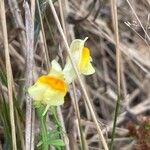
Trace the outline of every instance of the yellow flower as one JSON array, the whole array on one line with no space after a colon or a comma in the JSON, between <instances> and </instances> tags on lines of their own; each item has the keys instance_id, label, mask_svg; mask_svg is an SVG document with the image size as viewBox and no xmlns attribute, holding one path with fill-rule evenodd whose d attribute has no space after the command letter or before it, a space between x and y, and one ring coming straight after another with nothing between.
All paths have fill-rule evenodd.
<instances>
[{"instance_id":1,"label":"yellow flower","mask_svg":"<svg viewBox=\"0 0 150 150\"><path fill-rule=\"evenodd\" d=\"M64 102L64 96L66 95L67 91L67 85L64 81L64 76L61 68L59 64L54 60L52 62L52 67L48 75L44 75L38 78L34 85L29 88L28 91L29 94L34 100L35 105L43 104L48 106L49 109L49 106L55 106L62 105Z\"/></svg>"},{"instance_id":2,"label":"yellow flower","mask_svg":"<svg viewBox=\"0 0 150 150\"><path fill-rule=\"evenodd\" d=\"M91 65L92 59L90 55L90 50L86 47L84 47L85 42L87 39L86 37L84 40L76 39L72 41L70 48L71 55L73 59L73 60L77 66L79 73L85 75L90 75L94 73L95 71L95 70L92 65L92 63ZM76 76L75 72L73 68L70 60L69 57L67 57L66 64L63 70L66 82L69 83L71 83L76 77Z\"/></svg>"}]
</instances>

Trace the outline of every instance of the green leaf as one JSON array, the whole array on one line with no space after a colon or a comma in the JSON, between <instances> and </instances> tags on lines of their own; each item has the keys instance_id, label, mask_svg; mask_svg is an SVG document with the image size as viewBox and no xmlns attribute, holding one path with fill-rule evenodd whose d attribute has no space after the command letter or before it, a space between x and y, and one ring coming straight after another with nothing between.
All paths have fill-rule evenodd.
<instances>
[{"instance_id":1,"label":"green leaf","mask_svg":"<svg viewBox=\"0 0 150 150\"><path fill-rule=\"evenodd\" d=\"M48 142L49 145L58 146L65 146L64 142L62 141L64 140L58 139L49 141Z\"/></svg>"},{"instance_id":2,"label":"green leaf","mask_svg":"<svg viewBox=\"0 0 150 150\"><path fill-rule=\"evenodd\" d=\"M38 148L40 146L44 143L41 141L39 141L37 145Z\"/></svg>"}]
</instances>

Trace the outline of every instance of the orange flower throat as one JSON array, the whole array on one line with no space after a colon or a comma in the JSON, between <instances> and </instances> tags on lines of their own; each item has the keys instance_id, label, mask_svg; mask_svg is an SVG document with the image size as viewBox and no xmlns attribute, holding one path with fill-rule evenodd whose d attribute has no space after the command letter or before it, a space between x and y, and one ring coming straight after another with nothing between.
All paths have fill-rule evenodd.
<instances>
[{"instance_id":1,"label":"orange flower throat","mask_svg":"<svg viewBox=\"0 0 150 150\"><path fill-rule=\"evenodd\" d=\"M82 51L79 63L78 65L80 69L84 68L88 62L90 58L90 52L88 48L86 47L85 46L82 50Z\"/></svg>"},{"instance_id":2,"label":"orange flower throat","mask_svg":"<svg viewBox=\"0 0 150 150\"><path fill-rule=\"evenodd\" d=\"M64 81L53 76L48 76L44 75L42 76L38 79L39 84L40 83L45 84L56 90L58 90L66 93L67 91L67 86Z\"/></svg>"}]
</instances>

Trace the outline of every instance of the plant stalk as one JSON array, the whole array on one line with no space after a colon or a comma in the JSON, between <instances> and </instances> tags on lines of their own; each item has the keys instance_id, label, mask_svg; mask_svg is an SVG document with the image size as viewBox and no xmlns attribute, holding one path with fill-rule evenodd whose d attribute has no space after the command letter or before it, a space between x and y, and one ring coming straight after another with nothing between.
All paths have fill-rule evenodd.
<instances>
[{"instance_id":1,"label":"plant stalk","mask_svg":"<svg viewBox=\"0 0 150 150\"><path fill-rule=\"evenodd\" d=\"M45 109L44 107L40 107L36 109L38 110L37 111L40 122L40 129L42 140L42 150L48 150L48 133L46 125L46 113L43 117L43 113Z\"/></svg>"}]
</instances>

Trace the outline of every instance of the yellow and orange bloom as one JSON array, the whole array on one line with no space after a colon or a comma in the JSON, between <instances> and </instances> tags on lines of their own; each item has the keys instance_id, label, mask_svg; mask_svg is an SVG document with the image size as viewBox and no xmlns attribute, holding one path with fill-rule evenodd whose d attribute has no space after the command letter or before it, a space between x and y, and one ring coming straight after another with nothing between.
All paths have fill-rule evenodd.
<instances>
[{"instance_id":1,"label":"yellow and orange bloom","mask_svg":"<svg viewBox=\"0 0 150 150\"><path fill-rule=\"evenodd\" d=\"M64 80L64 76L61 68L59 64L54 60L52 62L52 67L48 75L43 75L37 79L37 80L34 85L29 88L28 91L29 94L34 100L35 105L43 104L48 106L55 106L62 105L64 102L64 96L66 95L67 91L67 85Z\"/></svg>"},{"instance_id":2,"label":"yellow and orange bloom","mask_svg":"<svg viewBox=\"0 0 150 150\"><path fill-rule=\"evenodd\" d=\"M80 74L86 75L90 75L94 73L95 71L95 70L92 65L92 63L91 65L92 59L90 55L90 50L86 47L84 47L85 42L87 39L86 37L84 40L76 39L72 41L70 48L71 55L73 59L73 60L75 63ZM69 58L70 57L67 57L66 64L63 70L66 82L69 84L76 78L76 74L72 66L71 61Z\"/></svg>"},{"instance_id":3,"label":"yellow and orange bloom","mask_svg":"<svg viewBox=\"0 0 150 150\"><path fill-rule=\"evenodd\" d=\"M64 102L64 98L67 92L67 85L71 83L72 83L73 80L76 79L76 74L69 58L68 56L66 62L64 69L62 70L61 66L54 60L51 62L52 66L50 71L48 75L43 75L37 79L37 80L34 85L29 88L28 91L29 95L33 98L35 106L39 106L42 104L46 105L46 108L43 114L45 114L50 106L58 106L63 104ZM86 37L84 40L76 39L71 43L70 50L74 63L75 63L80 74L87 75L93 74L95 71L91 63L92 59L90 55L90 50L86 47L84 47L85 42L87 39Z\"/></svg>"}]
</instances>

